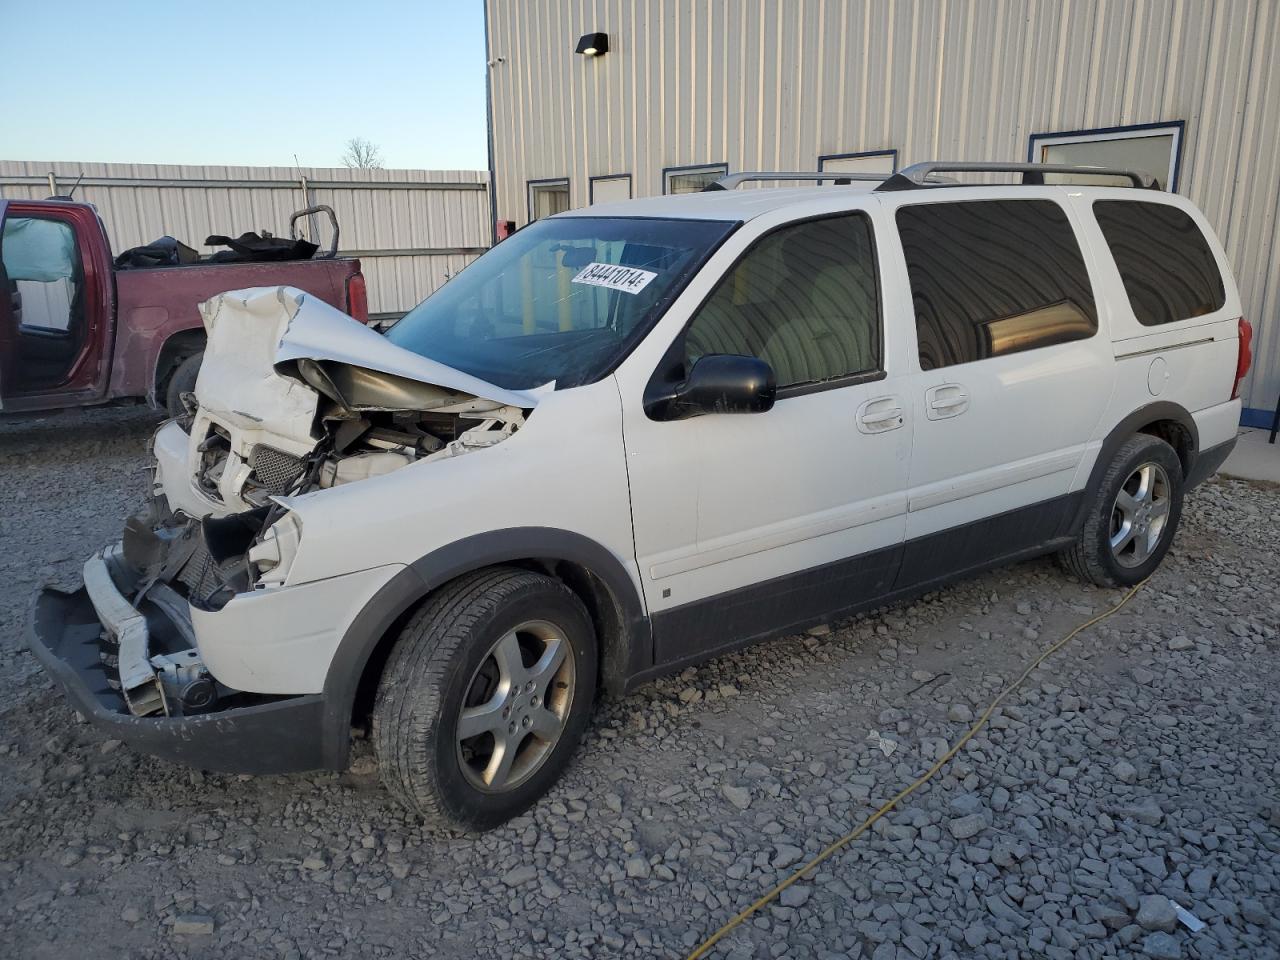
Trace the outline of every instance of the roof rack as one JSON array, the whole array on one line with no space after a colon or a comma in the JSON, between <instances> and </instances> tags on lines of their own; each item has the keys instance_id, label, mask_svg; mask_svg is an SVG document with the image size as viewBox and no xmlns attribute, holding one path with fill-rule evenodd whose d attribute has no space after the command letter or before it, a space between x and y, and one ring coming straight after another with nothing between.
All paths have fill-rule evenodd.
<instances>
[{"instance_id":1,"label":"roof rack","mask_svg":"<svg viewBox=\"0 0 1280 960\"><path fill-rule=\"evenodd\" d=\"M1123 177L1129 179L1135 188L1161 189L1154 177L1143 170L1087 165L1010 162L975 162L929 161L910 165L887 179L877 189L878 193L925 188L927 179L936 172L997 172L1022 173L1022 185L1043 185L1046 173Z\"/></svg>"},{"instance_id":2,"label":"roof rack","mask_svg":"<svg viewBox=\"0 0 1280 960\"><path fill-rule=\"evenodd\" d=\"M743 172L724 176L704 187L702 192L730 190L744 182L788 180L805 181L831 181L839 185L846 185L856 181L874 182L878 183L885 180L886 175L869 173L834 171L826 172L792 172L758 171L756 172Z\"/></svg>"}]
</instances>

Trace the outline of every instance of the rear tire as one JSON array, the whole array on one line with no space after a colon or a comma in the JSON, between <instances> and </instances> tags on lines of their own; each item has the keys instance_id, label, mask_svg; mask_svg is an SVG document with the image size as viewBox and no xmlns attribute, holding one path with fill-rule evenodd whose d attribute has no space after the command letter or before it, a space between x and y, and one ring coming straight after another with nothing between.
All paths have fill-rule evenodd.
<instances>
[{"instance_id":1,"label":"rear tire","mask_svg":"<svg viewBox=\"0 0 1280 960\"><path fill-rule=\"evenodd\" d=\"M1126 440L1116 452L1102 479L1075 544L1058 555L1062 568L1088 582L1104 587L1133 586L1151 575L1169 549L1179 523L1183 499L1183 476L1181 462L1171 446L1155 436L1140 434Z\"/></svg>"},{"instance_id":2,"label":"rear tire","mask_svg":"<svg viewBox=\"0 0 1280 960\"><path fill-rule=\"evenodd\" d=\"M187 411L181 399L183 393L193 393L203 357L203 350L184 359L173 372L165 388L165 404L169 417L182 417Z\"/></svg>"},{"instance_id":3,"label":"rear tire","mask_svg":"<svg viewBox=\"0 0 1280 960\"><path fill-rule=\"evenodd\" d=\"M429 825L472 830L488 830L525 811L550 789L566 768L588 722L594 697L597 663L596 639L590 618L580 599L556 578L515 568L499 567L464 576L432 595L404 626L381 677L372 718L372 736L384 784L401 803L420 814Z\"/></svg>"}]
</instances>

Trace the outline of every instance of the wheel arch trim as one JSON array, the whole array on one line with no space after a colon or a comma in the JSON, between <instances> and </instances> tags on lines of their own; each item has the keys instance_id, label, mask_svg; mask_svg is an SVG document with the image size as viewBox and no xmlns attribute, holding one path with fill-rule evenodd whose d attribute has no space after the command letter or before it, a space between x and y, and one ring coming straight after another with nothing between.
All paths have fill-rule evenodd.
<instances>
[{"instance_id":1,"label":"wheel arch trim","mask_svg":"<svg viewBox=\"0 0 1280 960\"><path fill-rule=\"evenodd\" d=\"M1107 469L1119 448L1127 439L1142 432L1142 428L1154 422L1171 421L1178 424L1191 438L1184 469L1184 481L1194 470L1199 450L1199 432L1191 413L1180 405L1169 401L1158 401L1146 405L1132 412L1118 422L1105 437L1090 472L1085 488L1087 495L1083 497L1072 527L1073 532L1080 530L1095 499Z\"/></svg>"},{"instance_id":2,"label":"wheel arch trim","mask_svg":"<svg viewBox=\"0 0 1280 960\"><path fill-rule=\"evenodd\" d=\"M651 666L652 655L651 630L639 589L622 562L604 546L580 534L554 528L522 527L489 531L450 543L419 558L385 583L348 626L327 671L324 684L324 752L327 768L345 769L350 746L351 714L366 667L390 630L431 592L459 576L496 565L537 562L568 563L584 570L601 583L614 602L622 629L614 657L602 641L601 660L605 688L620 691L629 677Z\"/></svg>"}]
</instances>

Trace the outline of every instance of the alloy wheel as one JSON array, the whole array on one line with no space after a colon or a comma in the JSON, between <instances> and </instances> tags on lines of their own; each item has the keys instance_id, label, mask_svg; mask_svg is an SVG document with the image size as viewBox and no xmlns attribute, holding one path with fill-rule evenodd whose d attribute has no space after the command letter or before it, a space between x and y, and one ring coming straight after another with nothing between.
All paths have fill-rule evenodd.
<instances>
[{"instance_id":1,"label":"alloy wheel","mask_svg":"<svg viewBox=\"0 0 1280 960\"><path fill-rule=\"evenodd\" d=\"M1171 486L1167 472L1161 465L1147 461L1134 469L1122 486L1116 497L1112 511L1109 540L1111 551L1117 562L1123 566L1133 568L1145 563L1160 543L1168 522L1171 506Z\"/></svg>"},{"instance_id":2,"label":"alloy wheel","mask_svg":"<svg viewBox=\"0 0 1280 960\"><path fill-rule=\"evenodd\" d=\"M564 729L573 700L576 672L574 654L564 632L545 620L524 622L500 638L490 649L470 680L456 726L457 754L462 771L471 785L484 792L503 792L514 788L529 778L551 754Z\"/></svg>"}]
</instances>

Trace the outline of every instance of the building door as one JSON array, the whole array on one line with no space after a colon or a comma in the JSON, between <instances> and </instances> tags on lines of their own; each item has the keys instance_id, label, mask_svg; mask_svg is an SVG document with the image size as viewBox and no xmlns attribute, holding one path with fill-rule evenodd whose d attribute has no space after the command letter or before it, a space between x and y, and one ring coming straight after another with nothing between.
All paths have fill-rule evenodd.
<instances>
[{"instance_id":1,"label":"building door","mask_svg":"<svg viewBox=\"0 0 1280 960\"><path fill-rule=\"evenodd\" d=\"M667 664L780 630L883 593L893 583L904 528L910 440L901 381L883 347L879 284L870 219L863 213L847 213L779 228L759 239L719 282L673 346L676 362L686 371L702 357L717 354L751 355L770 362L779 386L777 404L768 413L702 416L684 421L656 422L624 396L624 428L631 485L637 558L654 624L656 660Z\"/></svg>"}]
</instances>

